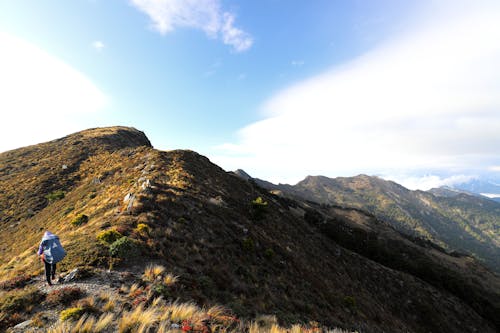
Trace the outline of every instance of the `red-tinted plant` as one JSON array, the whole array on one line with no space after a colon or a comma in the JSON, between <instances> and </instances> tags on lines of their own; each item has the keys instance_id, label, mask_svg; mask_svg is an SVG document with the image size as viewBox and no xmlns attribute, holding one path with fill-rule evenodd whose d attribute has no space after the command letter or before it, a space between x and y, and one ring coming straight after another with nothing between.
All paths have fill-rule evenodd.
<instances>
[{"instance_id":1,"label":"red-tinted plant","mask_svg":"<svg viewBox=\"0 0 500 333\"><path fill-rule=\"evenodd\" d=\"M191 324L186 320L185 319L182 323L181 330L185 332L189 332L192 331L193 328Z\"/></svg>"},{"instance_id":2,"label":"red-tinted plant","mask_svg":"<svg viewBox=\"0 0 500 333\"><path fill-rule=\"evenodd\" d=\"M84 292L80 288L76 287L65 287L60 289L56 289L49 292L46 297L46 302L51 305L63 304L67 305L76 300L81 298Z\"/></svg>"},{"instance_id":3,"label":"red-tinted plant","mask_svg":"<svg viewBox=\"0 0 500 333\"><path fill-rule=\"evenodd\" d=\"M11 279L3 281L0 282L0 289L5 290L11 290L17 288L22 288L31 280L31 276L27 275L21 275Z\"/></svg>"}]
</instances>

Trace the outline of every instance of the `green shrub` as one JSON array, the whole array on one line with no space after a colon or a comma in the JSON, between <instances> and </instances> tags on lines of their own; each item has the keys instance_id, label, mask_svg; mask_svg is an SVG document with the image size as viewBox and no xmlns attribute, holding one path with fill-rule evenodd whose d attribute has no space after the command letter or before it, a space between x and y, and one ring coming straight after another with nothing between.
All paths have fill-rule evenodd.
<instances>
[{"instance_id":1,"label":"green shrub","mask_svg":"<svg viewBox=\"0 0 500 333\"><path fill-rule=\"evenodd\" d=\"M353 310L357 309L356 308L356 301L354 297L350 296L346 296L343 298L343 302L345 306Z\"/></svg>"},{"instance_id":2,"label":"green shrub","mask_svg":"<svg viewBox=\"0 0 500 333\"><path fill-rule=\"evenodd\" d=\"M87 215L83 214L78 214L71 222L71 224L74 226L79 226L88 222L89 218Z\"/></svg>"},{"instance_id":3,"label":"green shrub","mask_svg":"<svg viewBox=\"0 0 500 333\"><path fill-rule=\"evenodd\" d=\"M63 214L65 215L68 215L70 213L74 210L74 207L72 206L68 207L64 210Z\"/></svg>"},{"instance_id":4,"label":"green shrub","mask_svg":"<svg viewBox=\"0 0 500 333\"><path fill-rule=\"evenodd\" d=\"M262 197L258 196L255 200L252 201L252 207L257 208L267 207L268 203L263 200Z\"/></svg>"},{"instance_id":5,"label":"green shrub","mask_svg":"<svg viewBox=\"0 0 500 333\"><path fill-rule=\"evenodd\" d=\"M254 242L252 238L248 237L242 240L242 246L245 251L253 251L254 247Z\"/></svg>"},{"instance_id":6,"label":"green shrub","mask_svg":"<svg viewBox=\"0 0 500 333\"><path fill-rule=\"evenodd\" d=\"M64 198L65 196L65 192L61 190L57 190L45 196L46 199L50 202L52 202L60 200Z\"/></svg>"},{"instance_id":7,"label":"green shrub","mask_svg":"<svg viewBox=\"0 0 500 333\"><path fill-rule=\"evenodd\" d=\"M153 284L150 289L155 298L160 296L164 298L165 299L167 299L171 297L171 292L169 287L164 284L161 283L157 284Z\"/></svg>"},{"instance_id":8,"label":"green shrub","mask_svg":"<svg viewBox=\"0 0 500 333\"><path fill-rule=\"evenodd\" d=\"M78 320L84 313L85 312L83 308L79 307L74 307L76 308L69 308L62 311L61 310L60 317L61 321L72 320Z\"/></svg>"},{"instance_id":9,"label":"green shrub","mask_svg":"<svg viewBox=\"0 0 500 333\"><path fill-rule=\"evenodd\" d=\"M109 246L119 239L123 237L124 237L121 233L115 230L112 229L110 230L103 231L97 235L97 239L104 244L108 246Z\"/></svg>"},{"instance_id":10,"label":"green shrub","mask_svg":"<svg viewBox=\"0 0 500 333\"><path fill-rule=\"evenodd\" d=\"M137 255L139 251L137 244L129 238L124 236L111 244L109 250L111 257L124 258L132 257Z\"/></svg>"},{"instance_id":11,"label":"green shrub","mask_svg":"<svg viewBox=\"0 0 500 333\"><path fill-rule=\"evenodd\" d=\"M148 234L150 233L150 228L147 224L141 223L137 225L136 229L138 233L147 235Z\"/></svg>"},{"instance_id":12,"label":"green shrub","mask_svg":"<svg viewBox=\"0 0 500 333\"><path fill-rule=\"evenodd\" d=\"M274 253L273 249L269 248L265 250L264 255L265 258L270 259L273 257L274 257L275 253Z\"/></svg>"},{"instance_id":13,"label":"green shrub","mask_svg":"<svg viewBox=\"0 0 500 333\"><path fill-rule=\"evenodd\" d=\"M255 220L259 220L263 218L267 210L268 203L261 198L260 196L251 202L252 212L253 217Z\"/></svg>"}]
</instances>

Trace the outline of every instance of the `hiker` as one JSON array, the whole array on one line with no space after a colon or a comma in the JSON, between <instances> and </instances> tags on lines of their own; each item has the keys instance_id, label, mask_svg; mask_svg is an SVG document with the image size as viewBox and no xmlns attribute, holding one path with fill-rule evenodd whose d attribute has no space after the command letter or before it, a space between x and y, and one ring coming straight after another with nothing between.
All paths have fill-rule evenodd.
<instances>
[{"instance_id":1,"label":"hiker","mask_svg":"<svg viewBox=\"0 0 500 333\"><path fill-rule=\"evenodd\" d=\"M61 244L58 236L53 234L49 231L46 231L42 238L40 245L39 244L38 254L45 265L45 272L48 285L52 285L51 280L55 280L56 264L60 261L65 257L66 253Z\"/></svg>"}]
</instances>

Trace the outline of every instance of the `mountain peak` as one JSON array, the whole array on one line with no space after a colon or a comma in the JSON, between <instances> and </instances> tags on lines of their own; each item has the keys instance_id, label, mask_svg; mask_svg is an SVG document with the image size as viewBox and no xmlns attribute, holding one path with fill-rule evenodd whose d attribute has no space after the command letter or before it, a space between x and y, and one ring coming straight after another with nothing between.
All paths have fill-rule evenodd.
<instances>
[{"instance_id":1,"label":"mountain peak","mask_svg":"<svg viewBox=\"0 0 500 333\"><path fill-rule=\"evenodd\" d=\"M87 129L67 136L61 139L55 140L56 141L90 140L90 141L102 143L119 148L133 148L141 146L152 147L151 143L144 133L132 127L118 126L114 126L110 127L104 127Z\"/></svg>"},{"instance_id":2,"label":"mountain peak","mask_svg":"<svg viewBox=\"0 0 500 333\"><path fill-rule=\"evenodd\" d=\"M245 180L248 180L253 178L247 173L243 170L242 169L238 169L232 172L234 173L234 174Z\"/></svg>"}]
</instances>

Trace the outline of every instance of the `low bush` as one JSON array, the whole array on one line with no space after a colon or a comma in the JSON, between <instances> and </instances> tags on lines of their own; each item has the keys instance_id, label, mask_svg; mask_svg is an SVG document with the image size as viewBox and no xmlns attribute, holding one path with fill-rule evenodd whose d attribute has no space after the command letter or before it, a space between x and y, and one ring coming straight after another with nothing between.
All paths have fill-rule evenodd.
<instances>
[{"instance_id":1,"label":"low bush","mask_svg":"<svg viewBox=\"0 0 500 333\"><path fill-rule=\"evenodd\" d=\"M113 257L125 259L126 258L137 256L139 252L138 245L134 241L127 237L122 237L111 244L109 250L111 256Z\"/></svg>"},{"instance_id":2,"label":"low bush","mask_svg":"<svg viewBox=\"0 0 500 333\"><path fill-rule=\"evenodd\" d=\"M79 307L75 307L73 308L69 308L62 311L61 310L60 317L61 321L72 320L78 320L85 312L83 308Z\"/></svg>"},{"instance_id":3,"label":"low bush","mask_svg":"<svg viewBox=\"0 0 500 333\"><path fill-rule=\"evenodd\" d=\"M144 235L148 235L150 232L150 228L147 224L141 223L137 225L136 231L140 234Z\"/></svg>"},{"instance_id":4,"label":"low bush","mask_svg":"<svg viewBox=\"0 0 500 333\"><path fill-rule=\"evenodd\" d=\"M112 230L107 230L103 231L97 235L97 239L102 243L108 246L109 246L119 239L123 237L123 235L119 232L115 230L111 229Z\"/></svg>"},{"instance_id":5,"label":"low bush","mask_svg":"<svg viewBox=\"0 0 500 333\"><path fill-rule=\"evenodd\" d=\"M19 323L23 322L25 319L21 314L17 313L10 314L2 312L0 312L0 332L5 332L6 329L13 326L17 325Z\"/></svg>"},{"instance_id":6,"label":"low bush","mask_svg":"<svg viewBox=\"0 0 500 333\"><path fill-rule=\"evenodd\" d=\"M46 302L51 305L63 304L67 305L76 300L81 298L84 292L80 288L76 287L63 287L65 288L57 289L53 290L47 294Z\"/></svg>"},{"instance_id":7,"label":"low bush","mask_svg":"<svg viewBox=\"0 0 500 333\"><path fill-rule=\"evenodd\" d=\"M254 250L254 242L252 238L248 237L242 240L242 247L245 251L249 252Z\"/></svg>"},{"instance_id":8,"label":"low bush","mask_svg":"<svg viewBox=\"0 0 500 333\"><path fill-rule=\"evenodd\" d=\"M354 297L350 296L346 296L343 298L343 302L345 306L352 310L355 310L356 308L356 299Z\"/></svg>"},{"instance_id":9,"label":"low bush","mask_svg":"<svg viewBox=\"0 0 500 333\"><path fill-rule=\"evenodd\" d=\"M38 304L43 300L44 296L38 289L34 287L13 290L5 293L0 300L0 312L12 313L26 311L30 311L34 306Z\"/></svg>"},{"instance_id":10,"label":"low bush","mask_svg":"<svg viewBox=\"0 0 500 333\"><path fill-rule=\"evenodd\" d=\"M22 288L31 280L31 276L23 274L14 278L0 282L0 289L5 290L10 290L18 288Z\"/></svg>"},{"instance_id":11,"label":"low bush","mask_svg":"<svg viewBox=\"0 0 500 333\"><path fill-rule=\"evenodd\" d=\"M68 215L70 213L74 210L74 207L72 206L68 207L64 210L63 214L65 215Z\"/></svg>"},{"instance_id":12,"label":"low bush","mask_svg":"<svg viewBox=\"0 0 500 333\"><path fill-rule=\"evenodd\" d=\"M61 190L57 190L45 196L46 199L50 202L52 202L63 199L65 196L65 192Z\"/></svg>"},{"instance_id":13,"label":"low bush","mask_svg":"<svg viewBox=\"0 0 500 333\"><path fill-rule=\"evenodd\" d=\"M261 198L260 196L251 202L252 214L253 219L258 220L262 219L267 211L267 209L268 203Z\"/></svg>"},{"instance_id":14,"label":"low bush","mask_svg":"<svg viewBox=\"0 0 500 333\"><path fill-rule=\"evenodd\" d=\"M265 250L264 255L265 258L270 259L274 257L275 253L273 250L274 249L269 248Z\"/></svg>"},{"instance_id":15,"label":"low bush","mask_svg":"<svg viewBox=\"0 0 500 333\"><path fill-rule=\"evenodd\" d=\"M71 224L74 226L79 226L88 222L89 218L87 215L83 214L78 214L71 222Z\"/></svg>"}]
</instances>

